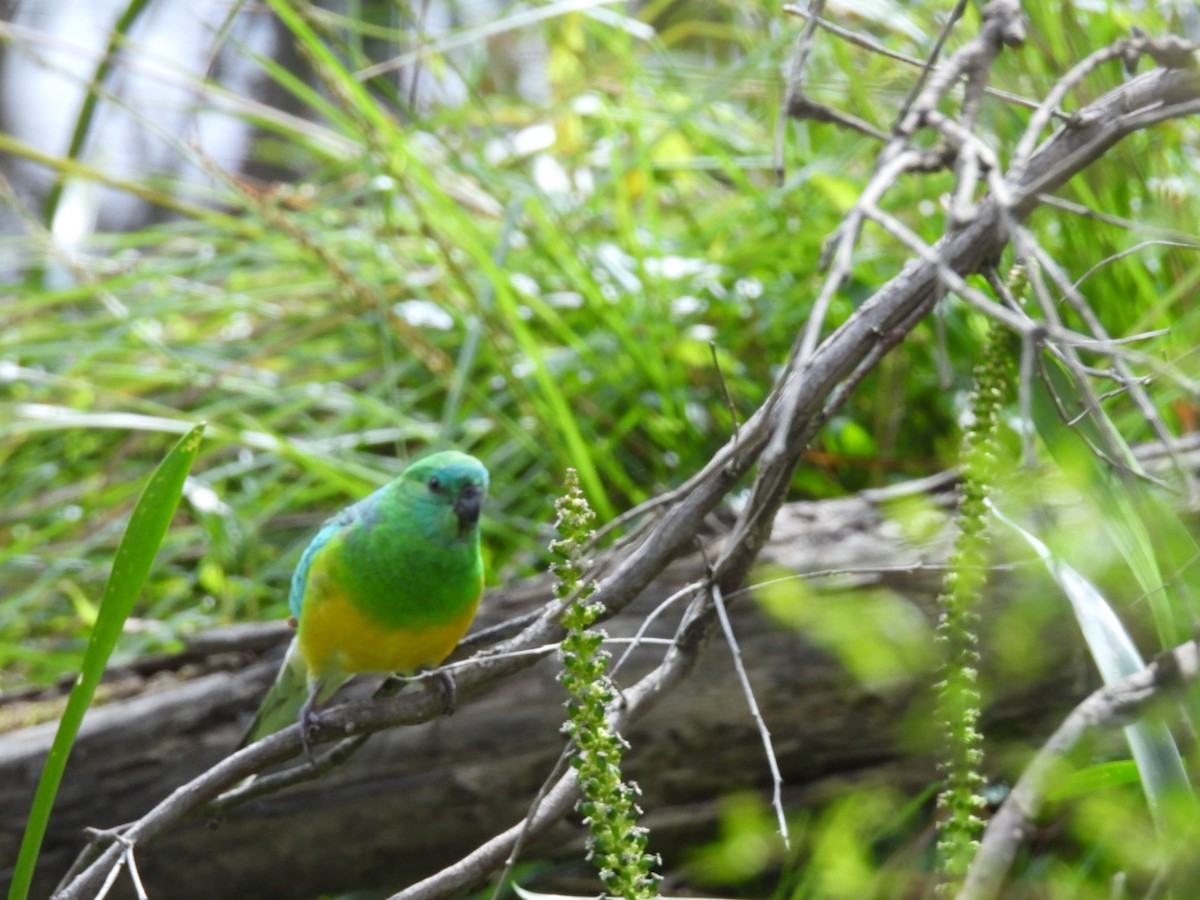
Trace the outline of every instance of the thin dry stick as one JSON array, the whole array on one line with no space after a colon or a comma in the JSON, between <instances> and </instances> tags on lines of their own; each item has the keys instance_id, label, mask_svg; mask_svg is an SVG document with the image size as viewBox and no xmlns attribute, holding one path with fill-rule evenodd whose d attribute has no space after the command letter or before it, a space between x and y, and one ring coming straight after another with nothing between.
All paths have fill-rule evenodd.
<instances>
[{"instance_id":1,"label":"thin dry stick","mask_svg":"<svg viewBox=\"0 0 1200 900\"><path fill-rule=\"evenodd\" d=\"M895 217L876 207L869 207L863 210L868 217L904 243L923 258L936 266L937 275L943 282L946 288L991 317L1021 334L1041 335L1065 347L1072 347L1124 358L1132 363L1146 365L1157 373L1170 378L1186 390L1194 391L1196 385L1182 373L1144 353L1121 346L1129 338L1102 340L1075 332L1057 323L1057 314L1053 323L1035 320L1018 311L1014 311L996 302L971 285L960 275L942 262L936 247L928 244ZM1084 373L1086 369L1079 362L1078 371ZM1140 335L1131 339L1140 341L1144 336ZM1037 273L1031 273L1031 284Z\"/></svg>"},{"instance_id":2,"label":"thin dry stick","mask_svg":"<svg viewBox=\"0 0 1200 900\"><path fill-rule=\"evenodd\" d=\"M781 110L776 125L774 165L777 183L782 184L784 179L783 156L785 134L789 111L795 98L803 96L803 83L805 66L812 46L817 24L824 7L824 0L811 0L810 7L812 16L796 41Z\"/></svg>"},{"instance_id":3,"label":"thin dry stick","mask_svg":"<svg viewBox=\"0 0 1200 900\"><path fill-rule=\"evenodd\" d=\"M790 849L790 838L782 801L782 789L783 781L769 731L763 718L746 671L739 646L727 613L721 590L717 584L710 582L708 586L722 631L733 658L735 669L748 706L760 734L773 782L773 793L772 804L776 812L779 830L785 846Z\"/></svg>"},{"instance_id":4,"label":"thin dry stick","mask_svg":"<svg viewBox=\"0 0 1200 900\"><path fill-rule=\"evenodd\" d=\"M544 780L529 808L513 846L507 857L492 894L493 900L497 900L530 835L530 830L539 810L554 786L560 779L573 751L574 742L570 741L563 748L550 773ZM619 660L610 670L610 674L614 673L634 649L643 644L652 641L657 642L661 639L649 639L644 636L652 620L687 592L694 590L696 586L689 586L672 595L655 609L644 621L633 638L627 639L628 645ZM668 646L672 645L673 641L660 641Z\"/></svg>"},{"instance_id":5,"label":"thin dry stick","mask_svg":"<svg viewBox=\"0 0 1200 900\"><path fill-rule=\"evenodd\" d=\"M303 762L282 771L256 777L251 781L224 793L207 805L204 812L214 818L219 818L233 809L259 797L270 795L288 787L317 779L348 760L366 741L371 735L359 735L340 742L330 751L311 763Z\"/></svg>"},{"instance_id":6,"label":"thin dry stick","mask_svg":"<svg viewBox=\"0 0 1200 900\"><path fill-rule=\"evenodd\" d=\"M921 155L914 150L896 156L877 170L854 206L847 214L830 240L837 243L826 245L835 247L832 257L832 265L812 306L796 355L797 364L802 365L811 357L820 339L828 309L834 295L851 273L854 247L859 235L864 216L862 207L867 203L872 203L886 191L902 173L916 164ZM827 250L822 253L823 258L830 255Z\"/></svg>"},{"instance_id":7,"label":"thin dry stick","mask_svg":"<svg viewBox=\"0 0 1200 900\"><path fill-rule=\"evenodd\" d=\"M620 669L632 652L646 640L645 633L657 618L680 599L689 594L693 594L703 586L699 582L694 582L683 587L669 596L655 607L643 620L623 653L611 667L610 674L614 674Z\"/></svg>"},{"instance_id":8,"label":"thin dry stick","mask_svg":"<svg viewBox=\"0 0 1200 900\"><path fill-rule=\"evenodd\" d=\"M975 57L972 64L966 73L966 77L960 111L961 123L966 130L973 131L976 125L991 74L992 64L1000 49L999 45L988 45L985 50ZM961 13L961 5L955 9L955 13ZM1020 42L1023 43L1023 30Z\"/></svg>"},{"instance_id":9,"label":"thin dry stick","mask_svg":"<svg viewBox=\"0 0 1200 900\"><path fill-rule=\"evenodd\" d=\"M1006 184L1001 176L998 156L992 148L962 123L933 110L926 115L926 122L959 149L959 169L949 211L949 217L951 225L958 225L970 221L975 215L975 205L972 200L979 176L983 172L993 196L1002 210L1011 210L1011 197Z\"/></svg>"},{"instance_id":10,"label":"thin dry stick","mask_svg":"<svg viewBox=\"0 0 1200 900\"><path fill-rule=\"evenodd\" d=\"M492 900L499 900L509 878L531 833L535 819L554 787L559 783L568 764L575 743L569 740L562 750L530 805L506 859L493 888Z\"/></svg>"},{"instance_id":11,"label":"thin dry stick","mask_svg":"<svg viewBox=\"0 0 1200 900\"><path fill-rule=\"evenodd\" d=\"M1080 335L1069 331L1062 326L1053 303L1049 298L1036 266L1030 273L1030 280L1046 321L1035 321L996 303L968 285L959 275L946 267L939 266L939 275L949 287L973 305L1026 336L1049 336L1057 342L1049 348L1074 374L1082 395L1085 409L1107 441L1106 455L1112 463L1145 478L1150 478L1128 452L1127 446L1101 408L1100 401L1087 377L1087 373L1074 348L1095 350L1114 357L1133 356L1131 352L1120 348L1119 341ZM910 247L928 258L936 257L935 251L895 218L877 208L866 208L863 212ZM1135 389L1127 376L1121 381L1128 389ZM1024 234L1024 229L1018 228L1014 237Z\"/></svg>"},{"instance_id":12,"label":"thin dry stick","mask_svg":"<svg viewBox=\"0 0 1200 900\"><path fill-rule=\"evenodd\" d=\"M1139 468L1129 452L1126 444L1109 417L1103 411L1090 380L1083 371L1077 348L1084 346L1078 342L1057 341L1058 346L1053 349L1071 370L1082 401L1104 442L1103 450L1108 456L1135 471ZM1062 321L1043 277L1037 243L1025 229L1019 227L1012 235L1014 252L1019 262L1024 265L1027 277L1044 322L1054 329L1062 328Z\"/></svg>"},{"instance_id":13,"label":"thin dry stick","mask_svg":"<svg viewBox=\"0 0 1200 900\"><path fill-rule=\"evenodd\" d=\"M672 504L679 498L682 487L665 492L647 500L619 514L598 528L586 545L589 551L596 547L611 533L621 529L630 521L642 520L628 532L621 536L611 550L630 546L645 536L648 529L653 526L655 520L649 517L650 513ZM603 559L596 562L596 568L601 569L607 560Z\"/></svg>"},{"instance_id":14,"label":"thin dry stick","mask_svg":"<svg viewBox=\"0 0 1200 900\"><path fill-rule=\"evenodd\" d=\"M818 19L819 27L852 44L868 51L906 64L918 68L924 67L925 60L893 50L875 41L868 36L842 27L826 19ZM1037 101L994 87L988 87L984 90L987 95L1024 108L1037 109L1040 105ZM788 2L782 8L785 13L808 19L809 15L808 11ZM1070 117L1056 110L1055 117L1067 121ZM938 71L942 67L935 67L933 71Z\"/></svg>"},{"instance_id":15,"label":"thin dry stick","mask_svg":"<svg viewBox=\"0 0 1200 900\"><path fill-rule=\"evenodd\" d=\"M1190 250L1200 250L1200 242L1196 241L1187 242L1175 240L1159 239L1148 239L1108 256L1091 266L1081 275L1072 282L1072 287L1077 289L1096 272L1103 268L1129 256L1138 254L1143 251L1152 247L1159 246Z\"/></svg>"},{"instance_id":16,"label":"thin dry stick","mask_svg":"<svg viewBox=\"0 0 1200 900\"><path fill-rule=\"evenodd\" d=\"M72 881L98 858L102 851L117 840L122 831L129 827L128 824L106 829L86 827L83 830L89 841L60 880L54 891L55 895Z\"/></svg>"},{"instance_id":17,"label":"thin dry stick","mask_svg":"<svg viewBox=\"0 0 1200 900\"><path fill-rule=\"evenodd\" d=\"M1113 357L1113 366L1117 377L1128 391L1144 420L1149 423L1157 439L1166 446L1179 477L1190 499L1196 498L1196 482L1190 470L1175 451L1173 437L1159 414L1156 406L1150 398L1137 377L1133 375L1125 361L1119 357ZM1048 252L1029 235L1029 244L1033 247L1037 260L1053 278L1071 306L1095 338L1105 343L1114 341L1090 305L1078 290L1076 283L1069 281L1067 275Z\"/></svg>"},{"instance_id":18,"label":"thin dry stick","mask_svg":"<svg viewBox=\"0 0 1200 900\"><path fill-rule=\"evenodd\" d=\"M434 900L453 895L468 886L480 882L491 872L501 867L522 837L536 838L568 814L574 806L578 791L576 771L570 770L551 788L538 808L534 820L524 820L492 838L464 857L436 874L391 896L387 900Z\"/></svg>"},{"instance_id":19,"label":"thin dry stick","mask_svg":"<svg viewBox=\"0 0 1200 900\"><path fill-rule=\"evenodd\" d=\"M133 843L122 835L118 834L113 837L117 844L123 848L119 863L113 867L97 895L95 900L104 900L115 884L121 870L127 868L138 900L149 900L135 862Z\"/></svg>"},{"instance_id":20,"label":"thin dry stick","mask_svg":"<svg viewBox=\"0 0 1200 900\"><path fill-rule=\"evenodd\" d=\"M951 56L943 68L934 70L929 67L922 69L923 76L932 75L924 88L913 92L917 98L907 105L905 115L896 123L892 140L881 150L876 169L860 197L835 234L836 245L831 272L814 303L798 352L799 363L806 362L816 347L833 294L849 274L853 249L858 237L866 208L877 207L884 193L895 183L903 172L922 166L927 154L906 145L912 135L936 109L937 105L962 76L967 75L972 84L967 99L974 97L986 82L983 72L988 69L1002 44L1014 44L1023 32L1019 7L1008 0L993 0L986 8L982 32ZM999 200L1002 217L1009 217L1008 206L1000 196ZM965 126L958 135L961 142L970 132ZM829 248L823 253L822 265L830 258ZM974 100L967 111L975 108Z\"/></svg>"},{"instance_id":21,"label":"thin dry stick","mask_svg":"<svg viewBox=\"0 0 1200 900\"><path fill-rule=\"evenodd\" d=\"M901 105L893 126L896 130L906 118L916 99L921 93L922 88L930 73L937 69L937 62L945 43L954 27L961 17L966 5L966 0L958 0L945 22L934 44L926 58L921 64L921 71Z\"/></svg>"},{"instance_id":22,"label":"thin dry stick","mask_svg":"<svg viewBox=\"0 0 1200 900\"><path fill-rule=\"evenodd\" d=\"M818 103L807 96L798 94L791 98L786 109L786 119L807 120L840 126L867 136L882 142L887 140L887 134L864 120L826 105Z\"/></svg>"},{"instance_id":23,"label":"thin dry stick","mask_svg":"<svg viewBox=\"0 0 1200 900\"><path fill-rule=\"evenodd\" d=\"M1126 112L1103 105L1093 104L1077 115L1070 129L1060 130L1047 144L1052 145L1058 140L1072 148L1060 161L1069 169L1075 170L1088 164L1104 152L1102 148L1130 133L1170 119L1185 118L1200 112L1200 98L1189 96L1177 102L1168 97L1161 96L1156 98L1145 98L1146 106L1133 106L1136 111ZM1032 202L1044 191L1053 189L1049 182L1056 179L1049 171L1035 177L1024 170L1017 172L1010 166L1008 180L1012 183L1020 183L1025 202ZM1156 70L1122 85L1127 92L1126 100L1136 104L1138 89L1150 79L1156 80L1166 75L1176 74L1175 70ZM1195 81L1196 75L1189 70L1178 79L1182 82ZM1081 143L1076 143L1072 138L1085 134L1089 136Z\"/></svg>"},{"instance_id":24,"label":"thin dry stick","mask_svg":"<svg viewBox=\"0 0 1200 900\"><path fill-rule=\"evenodd\" d=\"M1071 213L1087 219L1115 226L1134 233L1156 235L1164 241L1175 242L1184 247L1200 248L1200 240L1196 235L1135 220L1096 210L1076 202L1049 194L1041 194L1036 198L1039 204Z\"/></svg>"},{"instance_id":25,"label":"thin dry stick","mask_svg":"<svg viewBox=\"0 0 1200 900\"><path fill-rule=\"evenodd\" d=\"M980 70L988 68L1002 46L1019 46L1024 41L1024 27L1023 16L1016 0L990 0L984 8L982 24L979 33L951 55L944 66L929 72L928 83L909 107L904 118L897 123L892 149L885 148L884 155L888 154L905 141L921 126L925 113L934 109L962 77L978 77Z\"/></svg>"},{"instance_id":26,"label":"thin dry stick","mask_svg":"<svg viewBox=\"0 0 1200 900\"><path fill-rule=\"evenodd\" d=\"M1068 93L1093 71L1105 62L1120 59L1127 48L1131 46L1131 41L1123 40L1111 46L1094 51L1074 66L1058 80L1030 118L1025 131L1014 149L1010 165L1010 173L1014 179L1020 179L1039 140L1041 133L1049 122L1051 110L1058 109Z\"/></svg>"}]
</instances>

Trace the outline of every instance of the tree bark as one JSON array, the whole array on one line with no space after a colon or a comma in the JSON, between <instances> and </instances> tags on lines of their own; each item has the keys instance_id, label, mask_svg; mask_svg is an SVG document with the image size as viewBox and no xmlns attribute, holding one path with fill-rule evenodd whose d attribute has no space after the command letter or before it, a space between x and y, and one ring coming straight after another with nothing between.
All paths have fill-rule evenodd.
<instances>
[{"instance_id":1,"label":"tree bark","mask_svg":"<svg viewBox=\"0 0 1200 900\"><path fill-rule=\"evenodd\" d=\"M556 661L552 656L440 720L375 735L353 758L325 776L233 809L218 820L196 820L135 851L136 864L151 897L296 897L361 889L401 887L456 860L482 841L521 819L562 750L563 691L555 681ZM109 694L119 697L90 713L71 759L42 857L34 896L46 896L84 846L84 827L109 828L131 820L232 751L278 664L288 629L273 625L240 627L206 635L179 656L144 661L109 680ZM928 783L933 773L923 747L911 748L912 709L923 707L931 677L927 665L867 683L850 672L827 645L782 622L743 596L728 601L744 661L773 741L790 804L824 796L870 776L915 788ZM706 652L688 681L629 731L628 770L641 786L653 848L668 855L712 833L718 798L731 791L762 788L771 782L762 744L737 681L728 648L717 642ZM942 520L933 539L914 546L886 510L906 495L941 515L952 498L951 479L941 477L929 492L911 487L783 507L761 560L765 579L785 573L815 573L788 603L852 604L862 591L886 591L892 602L920 610L929 629L946 529ZM49 722L0 735L0 853L8 878L35 783L56 723ZM1089 684L1058 668L1032 684L1008 683L991 707L989 726L1034 733L1083 694ZM659 602L704 573L704 560L718 553L727 525L715 519L705 550L678 561L606 629L613 637L632 636ZM534 608L549 597L544 578L493 590L485 600L481 628ZM578 852L583 829L565 823L525 855ZM628 684L658 661L663 647L650 644L637 650L615 678ZM26 696L0 706L8 722L47 698ZM667 639L674 633L679 611L661 615L647 635Z\"/></svg>"}]
</instances>

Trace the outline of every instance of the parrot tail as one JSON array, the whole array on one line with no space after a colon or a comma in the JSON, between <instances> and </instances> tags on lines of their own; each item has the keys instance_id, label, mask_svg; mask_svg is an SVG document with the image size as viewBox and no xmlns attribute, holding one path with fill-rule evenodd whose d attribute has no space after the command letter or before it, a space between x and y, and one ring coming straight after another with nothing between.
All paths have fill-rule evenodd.
<instances>
[{"instance_id":1,"label":"parrot tail","mask_svg":"<svg viewBox=\"0 0 1200 900\"><path fill-rule=\"evenodd\" d=\"M274 683L262 701L256 716L239 745L239 749L297 722L302 708L310 692L307 667L298 649L298 642L293 638Z\"/></svg>"}]
</instances>

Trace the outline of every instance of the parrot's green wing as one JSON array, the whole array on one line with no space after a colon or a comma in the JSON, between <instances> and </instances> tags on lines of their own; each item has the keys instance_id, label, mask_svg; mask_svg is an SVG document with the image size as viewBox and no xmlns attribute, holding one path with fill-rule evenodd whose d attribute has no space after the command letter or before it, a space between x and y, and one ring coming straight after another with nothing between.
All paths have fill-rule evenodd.
<instances>
[{"instance_id":1,"label":"parrot's green wing","mask_svg":"<svg viewBox=\"0 0 1200 900\"><path fill-rule=\"evenodd\" d=\"M324 550L333 538L352 526L364 517L373 504L377 503L380 492L376 492L345 509L325 522L307 546L303 553L292 578L289 596L289 609L294 619L298 622L302 615L309 574L314 560L319 553Z\"/></svg>"}]
</instances>

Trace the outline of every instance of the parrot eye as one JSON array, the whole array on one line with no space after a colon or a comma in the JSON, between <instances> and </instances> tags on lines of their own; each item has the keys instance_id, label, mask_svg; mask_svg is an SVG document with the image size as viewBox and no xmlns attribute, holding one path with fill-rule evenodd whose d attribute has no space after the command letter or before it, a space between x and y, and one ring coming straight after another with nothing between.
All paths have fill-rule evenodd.
<instances>
[{"instance_id":1,"label":"parrot eye","mask_svg":"<svg viewBox=\"0 0 1200 900\"><path fill-rule=\"evenodd\" d=\"M442 485L437 476L431 476L427 483L428 488L431 492L436 494L442 492Z\"/></svg>"}]
</instances>

